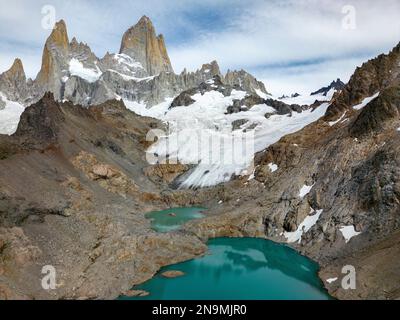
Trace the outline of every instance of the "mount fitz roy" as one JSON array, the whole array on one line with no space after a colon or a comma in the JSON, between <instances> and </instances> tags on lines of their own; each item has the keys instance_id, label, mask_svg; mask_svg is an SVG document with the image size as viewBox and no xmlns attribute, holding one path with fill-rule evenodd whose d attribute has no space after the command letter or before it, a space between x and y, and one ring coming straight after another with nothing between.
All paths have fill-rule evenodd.
<instances>
[{"instance_id":1,"label":"mount fitz roy","mask_svg":"<svg viewBox=\"0 0 400 320\"><path fill-rule=\"evenodd\" d=\"M85 43L79 42L74 37L70 43L66 23L62 20L58 22L46 42L43 52L41 69L35 80L26 80L21 60L16 59L11 69L0 76L0 91L12 100L28 105L37 101L48 91L53 93L55 98L60 101L67 100L75 104L88 105L93 105L117 98L143 102L149 106L162 102L168 97L174 97L182 91L196 86L218 75L231 85L242 85L244 89L254 93L256 89L266 93L264 85L245 71L235 72L229 72L223 77L216 61L203 65L201 69L195 72L184 71L178 75L174 74L162 34L157 36L153 25L148 17L143 16L137 24L126 31L122 38L120 52L116 54L107 53L102 59L98 58Z\"/></svg>"},{"instance_id":2,"label":"mount fitz roy","mask_svg":"<svg viewBox=\"0 0 400 320\"><path fill-rule=\"evenodd\" d=\"M245 71L229 71L223 76L216 61L204 65L196 72L174 73L163 37L157 35L149 18L144 17L123 35L119 53L98 58L86 44L69 39L65 22L58 22L45 44L40 72L34 80L26 79L22 61L16 59L11 68L0 76L0 299L113 299L153 277L161 267L189 260L207 254L207 240L219 237L258 237L284 243L318 262L321 268L319 275L329 293L338 299L400 299L400 139L400 43L388 53L380 55L358 67L347 85L338 80L307 97L297 95L276 99L269 94L264 84ZM183 160L192 159L196 135L203 131L211 137L231 137L239 135L254 135L254 153L239 164L226 166L218 163L205 164L200 154L199 165L180 163L148 164L145 153L156 155L161 159L170 159L175 155L165 150L163 143L174 140L182 128L186 134L174 147ZM158 233L153 230L145 212L198 205L207 208L204 218L189 222L176 232ZM41 286L42 268L50 264L57 269L57 290L46 291ZM357 289L345 291L340 285L344 265L353 265L357 273ZM151 129L166 130L170 133L152 144L145 139ZM227 150L204 146L204 155ZM254 167L248 165L254 159Z\"/></svg>"}]
</instances>

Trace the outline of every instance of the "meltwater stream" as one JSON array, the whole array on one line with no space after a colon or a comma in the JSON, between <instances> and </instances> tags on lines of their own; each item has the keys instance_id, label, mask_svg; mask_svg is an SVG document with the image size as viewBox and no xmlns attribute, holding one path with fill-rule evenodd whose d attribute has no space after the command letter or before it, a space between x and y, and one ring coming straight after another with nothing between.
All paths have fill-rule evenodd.
<instances>
[{"instance_id":1,"label":"meltwater stream","mask_svg":"<svg viewBox=\"0 0 400 320\"><path fill-rule=\"evenodd\" d=\"M141 300L326 300L330 298L317 275L318 265L311 260L299 254L294 250L284 245L262 239L248 238L219 238L208 241L209 253L203 257L163 268L154 278L145 283L134 288L136 290L143 290L150 293L148 297L134 298L121 297L120 299ZM160 220L156 219L158 214L152 213L153 224L160 230L160 223L166 219L165 215L172 218L177 218L171 214L171 209L160 213ZM165 278L160 274L172 270L185 272L184 276L172 279ZM183 211L192 212L193 208L184 208ZM176 215L181 211L173 210Z\"/></svg>"}]
</instances>

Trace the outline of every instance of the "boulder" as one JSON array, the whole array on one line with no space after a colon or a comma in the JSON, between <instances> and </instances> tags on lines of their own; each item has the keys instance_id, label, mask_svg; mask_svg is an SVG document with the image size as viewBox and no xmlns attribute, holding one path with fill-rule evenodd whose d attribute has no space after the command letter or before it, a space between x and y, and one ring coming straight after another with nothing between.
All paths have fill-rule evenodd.
<instances>
[{"instance_id":1,"label":"boulder","mask_svg":"<svg viewBox=\"0 0 400 320\"><path fill-rule=\"evenodd\" d=\"M175 278L180 277L185 275L185 273L181 271L167 271L163 273L162 272L162 276L166 278Z\"/></svg>"},{"instance_id":2,"label":"boulder","mask_svg":"<svg viewBox=\"0 0 400 320\"><path fill-rule=\"evenodd\" d=\"M229 114L238 113L242 111L246 111L252 108L253 106L266 103L265 102L265 100L256 95L250 95L241 100L235 100L233 101L233 105L228 107L227 112Z\"/></svg>"},{"instance_id":3,"label":"boulder","mask_svg":"<svg viewBox=\"0 0 400 320\"><path fill-rule=\"evenodd\" d=\"M99 165L95 165L92 170L93 174L101 178L108 179L109 179L116 176L118 174L110 166L102 164L97 164Z\"/></svg>"},{"instance_id":4,"label":"boulder","mask_svg":"<svg viewBox=\"0 0 400 320\"><path fill-rule=\"evenodd\" d=\"M238 130L240 130L242 126L249 122L248 120L244 119L238 119L240 120L236 120L232 122L232 129L233 131Z\"/></svg>"},{"instance_id":5,"label":"boulder","mask_svg":"<svg viewBox=\"0 0 400 320\"><path fill-rule=\"evenodd\" d=\"M125 292L122 295L126 297L145 297L150 295L150 293L146 291L142 290L129 290Z\"/></svg>"}]
</instances>

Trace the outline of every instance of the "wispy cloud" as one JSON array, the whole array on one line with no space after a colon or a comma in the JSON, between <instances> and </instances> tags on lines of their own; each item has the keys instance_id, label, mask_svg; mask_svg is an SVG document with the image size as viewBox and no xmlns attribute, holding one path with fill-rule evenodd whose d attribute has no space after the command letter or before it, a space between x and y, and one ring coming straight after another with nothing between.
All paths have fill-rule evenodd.
<instances>
[{"instance_id":1,"label":"wispy cloud","mask_svg":"<svg viewBox=\"0 0 400 320\"><path fill-rule=\"evenodd\" d=\"M35 76L40 66L42 47L50 31L41 27L41 7L46 4L55 5L58 20L62 18L67 21L70 37L74 36L90 45L97 55L102 56L107 51L118 51L123 32L144 14L150 16L159 32L164 33L174 68L178 72L184 68L196 69L203 63L217 59L223 69L247 69L268 83L271 91L278 94L294 91L310 91L340 76L346 81L357 64L380 53L387 51L400 40L400 2L396 0L340 0L336 1L326 0L256 0L250 1L228 0L170 0L124 1L118 2L107 0L73 0L69 1L53 0L18 0L12 1L0 0L0 70L7 69L15 56L22 57L29 76ZM343 5L354 5L356 12L356 30L342 29Z\"/></svg>"},{"instance_id":2,"label":"wispy cloud","mask_svg":"<svg viewBox=\"0 0 400 320\"><path fill-rule=\"evenodd\" d=\"M223 68L243 68L250 69L263 79L275 83L292 83L293 86L281 86L294 90L310 90L310 85L316 85L316 81L308 81L312 78L327 82L339 77L348 80L356 65L367 59L392 48L400 39L400 2L395 0L377 1L352 1L356 11L356 30L347 30L342 27L342 7L350 3L343 1L331 1L297 0L295 1L272 1L254 2L225 30L212 31L190 42L172 48L171 54L178 70L186 65L194 69L201 60L217 59ZM274 92L279 92L278 88L274 88Z\"/></svg>"}]
</instances>

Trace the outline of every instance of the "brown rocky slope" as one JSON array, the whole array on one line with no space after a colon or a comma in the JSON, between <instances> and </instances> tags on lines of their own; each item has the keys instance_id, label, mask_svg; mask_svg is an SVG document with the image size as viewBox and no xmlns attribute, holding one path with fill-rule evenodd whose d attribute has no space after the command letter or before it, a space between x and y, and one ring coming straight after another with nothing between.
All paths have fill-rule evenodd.
<instances>
[{"instance_id":1,"label":"brown rocky slope","mask_svg":"<svg viewBox=\"0 0 400 320\"><path fill-rule=\"evenodd\" d=\"M184 195L169 196L166 184L154 183L142 173L148 165L144 158L146 145L145 136L150 129L161 125L156 120L140 117L127 110L121 102L113 101L87 109L67 103L61 104L55 102L52 94L46 94L42 100L28 108L23 114L16 134L10 137L0 135L0 299L114 298L124 291L152 276L161 266L189 259L205 252L206 246L195 236L179 233L168 235L158 234L152 231L148 220L143 217L148 210L167 208L171 205L191 204L195 197L189 192ZM57 271L57 290L44 291L41 286L42 266L53 265Z\"/></svg>"}]
</instances>

